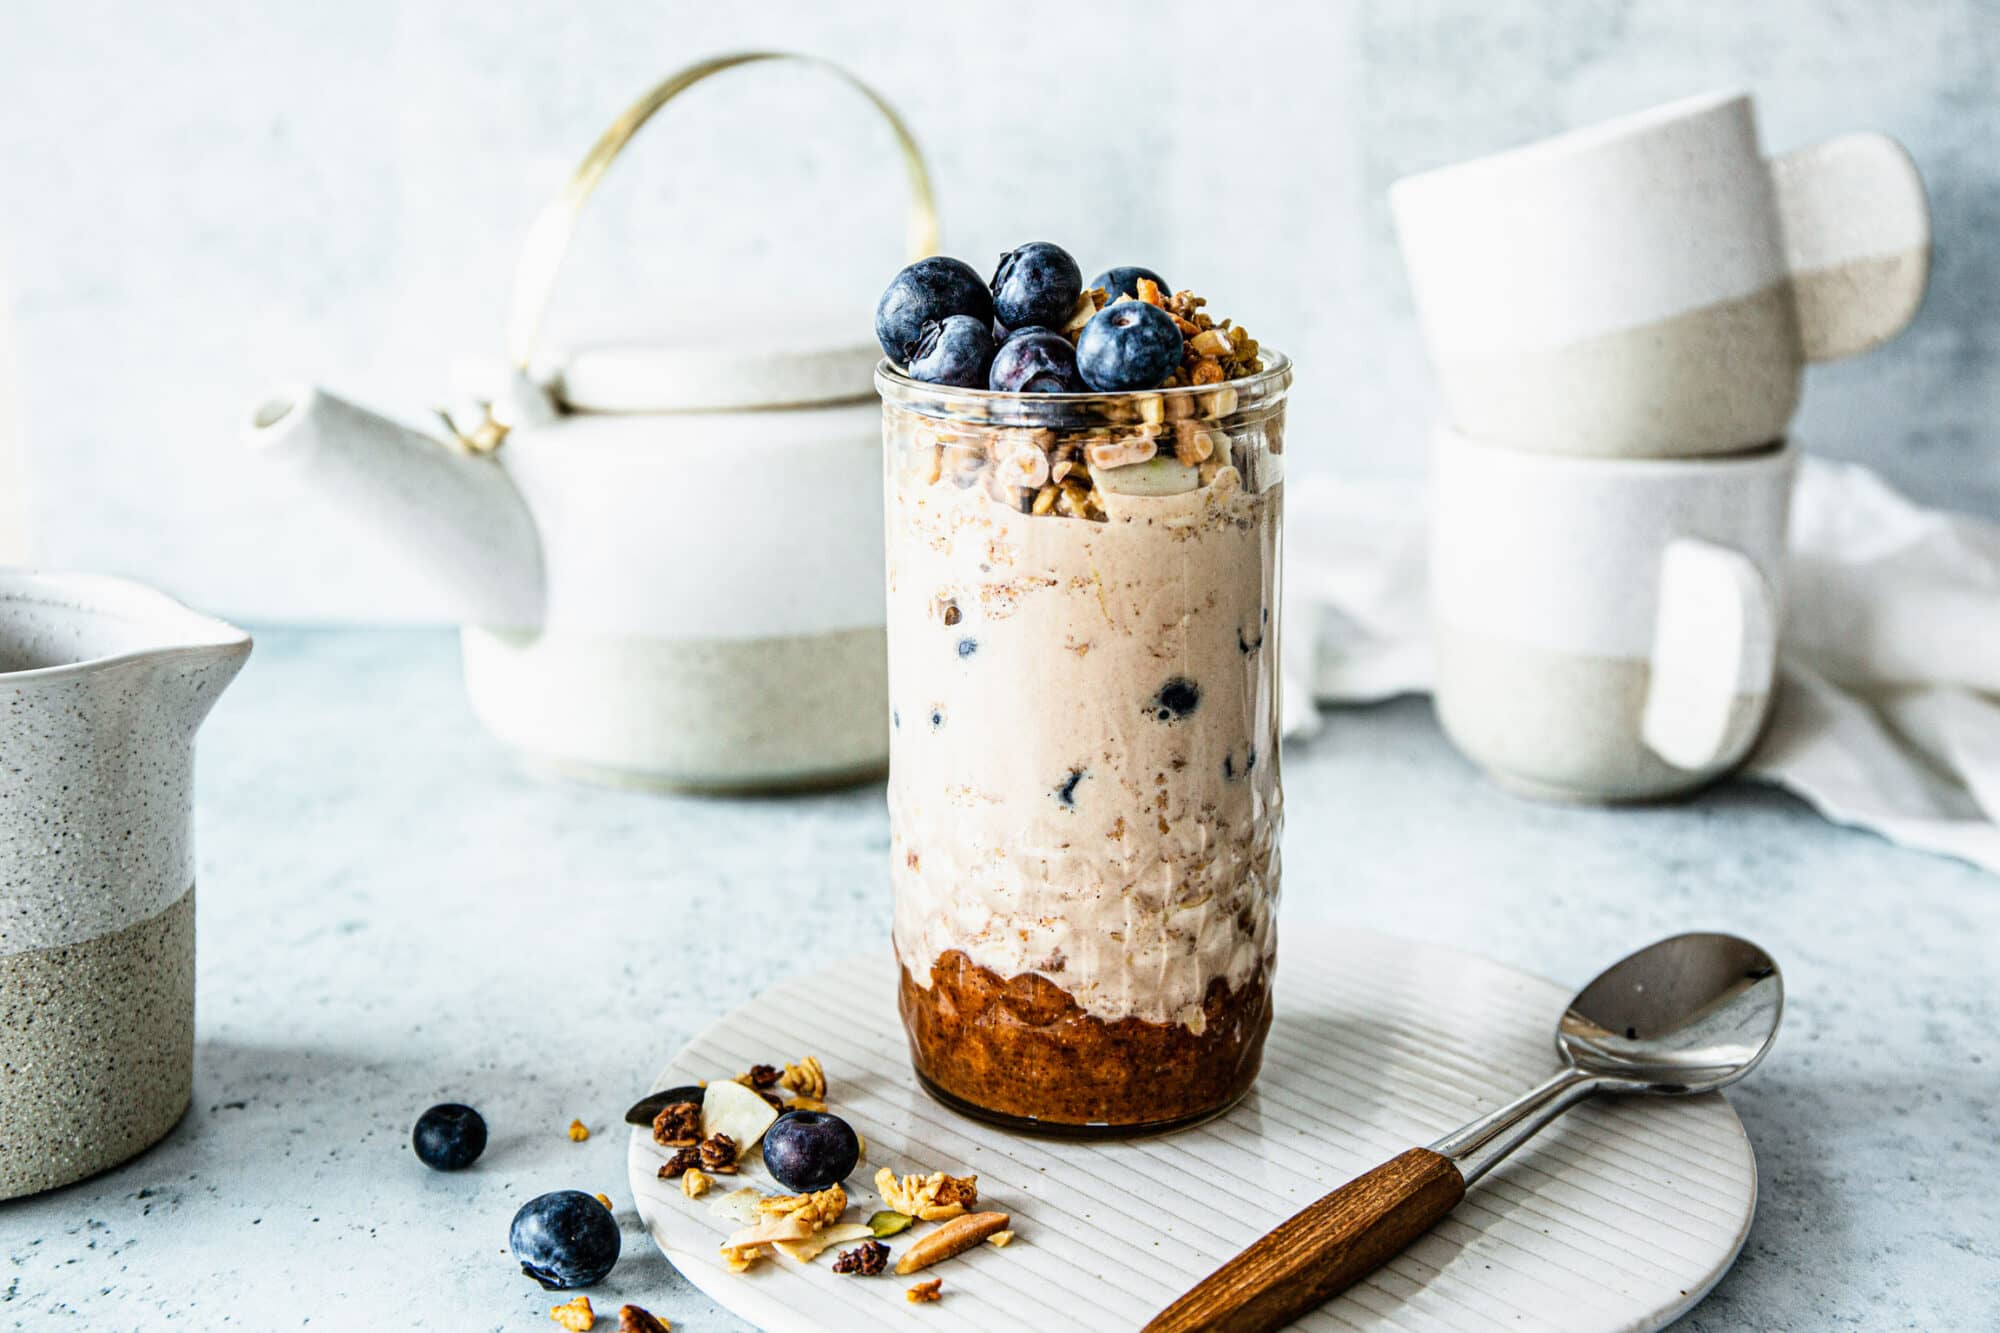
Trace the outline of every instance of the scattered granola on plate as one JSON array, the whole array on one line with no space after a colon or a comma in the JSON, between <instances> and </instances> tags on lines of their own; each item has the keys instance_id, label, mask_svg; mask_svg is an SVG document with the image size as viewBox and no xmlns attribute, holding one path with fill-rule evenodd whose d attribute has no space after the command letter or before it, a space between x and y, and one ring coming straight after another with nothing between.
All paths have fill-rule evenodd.
<instances>
[{"instance_id":1,"label":"scattered granola on plate","mask_svg":"<svg viewBox=\"0 0 2000 1333\"><path fill-rule=\"evenodd\" d=\"M914 1304L933 1303L941 1299L942 1279L933 1279L915 1284L906 1290L905 1296L907 1301Z\"/></svg>"},{"instance_id":2,"label":"scattered granola on plate","mask_svg":"<svg viewBox=\"0 0 2000 1333\"><path fill-rule=\"evenodd\" d=\"M587 1140L590 1136L590 1132L587 1126L579 1119L573 1119L567 1130L567 1135L570 1140L579 1142Z\"/></svg>"}]
</instances>

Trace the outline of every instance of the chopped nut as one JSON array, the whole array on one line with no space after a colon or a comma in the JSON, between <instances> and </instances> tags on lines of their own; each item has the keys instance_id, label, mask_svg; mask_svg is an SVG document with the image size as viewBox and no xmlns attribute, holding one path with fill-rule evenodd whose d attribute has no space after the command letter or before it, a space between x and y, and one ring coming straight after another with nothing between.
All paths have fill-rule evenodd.
<instances>
[{"instance_id":1,"label":"chopped nut","mask_svg":"<svg viewBox=\"0 0 2000 1333\"><path fill-rule=\"evenodd\" d=\"M987 1237L987 1242L998 1248L1004 1248L1013 1241L1015 1233L1010 1230L1000 1230Z\"/></svg>"},{"instance_id":2,"label":"chopped nut","mask_svg":"<svg viewBox=\"0 0 2000 1333\"><path fill-rule=\"evenodd\" d=\"M573 1141L584 1141L590 1137L590 1131L581 1120L573 1119L567 1130L568 1138Z\"/></svg>"},{"instance_id":3,"label":"chopped nut","mask_svg":"<svg viewBox=\"0 0 2000 1333\"><path fill-rule=\"evenodd\" d=\"M914 1304L938 1302L941 1297L942 1279L934 1279L916 1284L906 1290L906 1300Z\"/></svg>"},{"instance_id":4,"label":"chopped nut","mask_svg":"<svg viewBox=\"0 0 2000 1333\"><path fill-rule=\"evenodd\" d=\"M1022 447L1007 455L1000 463L1000 475L1003 483L1037 489L1050 479L1050 466L1047 455L1038 448Z\"/></svg>"},{"instance_id":5,"label":"chopped nut","mask_svg":"<svg viewBox=\"0 0 2000 1333\"><path fill-rule=\"evenodd\" d=\"M700 1140L700 1107L697 1103L669 1103L653 1120L653 1135L655 1142L668 1147L694 1147Z\"/></svg>"},{"instance_id":6,"label":"chopped nut","mask_svg":"<svg viewBox=\"0 0 2000 1333\"><path fill-rule=\"evenodd\" d=\"M897 1264L898 1275L908 1275L960 1254L1008 1227L1010 1219L1006 1213L981 1212L955 1218L913 1242Z\"/></svg>"},{"instance_id":7,"label":"chopped nut","mask_svg":"<svg viewBox=\"0 0 2000 1333\"><path fill-rule=\"evenodd\" d=\"M1189 383L1196 385L1219 383L1228 378L1219 362L1212 358L1205 357L1197 361L1189 375Z\"/></svg>"},{"instance_id":8,"label":"chopped nut","mask_svg":"<svg viewBox=\"0 0 2000 1333\"><path fill-rule=\"evenodd\" d=\"M1041 486L1037 492L1030 512L1036 516L1043 516L1052 511L1060 494L1060 488L1052 484L1046 484ZM1058 480L1075 466L1071 461L1066 461L1056 466L1055 475Z\"/></svg>"},{"instance_id":9,"label":"chopped nut","mask_svg":"<svg viewBox=\"0 0 2000 1333\"><path fill-rule=\"evenodd\" d=\"M745 1074L738 1076L737 1081L758 1090L762 1090L776 1083L781 1075L781 1071L774 1066L760 1064L752 1066Z\"/></svg>"},{"instance_id":10,"label":"chopped nut","mask_svg":"<svg viewBox=\"0 0 2000 1333\"><path fill-rule=\"evenodd\" d=\"M684 1173L699 1166L700 1162L700 1155L697 1148L691 1146L678 1149L668 1161L660 1167L657 1174L659 1179L668 1179L680 1176Z\"/></svg>"},{"instance_id":11,"label":"chopped nut","mask_svg":"<svg viewBox=\"0 0 2000 1333\"><path fill-rule=\"evenodd\" d=\"M885 1271L889 1247L878 1240L870 1240L855 1248L841 1252L836 1258L833 1269L836 1274L848 1274L864 1276L875 1276Z\"/></svg>"},{"instance_id":12,"label":"chopped nut","mask_svg":"<svg viewBox=\"0 0 2000 1333\"><path fill-rule=\"evenodd\" d=\"M698 1149L701 1168L715 1174L736 1174L738 1170L737 1159L737 1143L729 1135L718 1132L703 1140Z\"/></svg>"},{"instance_id":13,"label":"chopped nut","mask_svg":"<svg viewBox=\"0 0 2000 1333\"><path fill-rule=\"evenodd\" d=\"M825 1190L802 1195L779 1196L759 1200L755 1206L760 1215L772 1217L797 1217L803 1219L814 1232L837 1221L848 1205L848 1198L842 1186L834 1185Z\"/></svg>"},{"instance_id":14,"label":"chopped nut","mask_svg":"<svg viewBox=\"0 0 2000 1333\"><path fill-rule=\"evenodd\" d=\"M825 1098L827 1086L823 1068L817 1057L809 1056L798 1064L787 1063L783 1074L779 1080L779 1085L797 1094L818 1098Z\"/></svg>"},{"instance_id":15,"label":"chopped nut","mask_svg":"<svg viewBox=\"0 0 2000 1333\"><path fill-rule=\"evenodd\" d=\"M707 1192L712 1183L712 1178L699 1168L693 1168L684 1172L681 1177L681 1186L683 1194L690 1199L698 1198Z\"/></svg>"},{"instance_id":16,"label":"chopped nut","mask_svg":"<svg viewBox=\"0 0 2000 1333\"><path fill-rule=\"evenodd\" d=\"M1143 463L1153 458L1157 452L1157 444L1149 433L1141 433L1119 439L1094 442L1087 446L1085 452L1091 467L1106 469Z\"/></svg>"},{"instance_id":17,"label":"chopped nut","mask_svg":"<svg viewBox=\"0 0 2000 1333\"><path fill-rule=\"evenodd\" d=\"M588 1297L580 1295L568 1302L552 1308L549 1313L551 1320L572 1333L586 1333L594 1327L595 1317Z\"/></svg>"},{"instance_id":18,"label":"chopped nut","mask_svg":"<svg viewBox=\"0 0 2000 1333\"><path fill-rule=\"evenodd\" d=\"M940 1171L926 1176L908 1175L899 1180L887 1167L878 1170L874 1180L877 1191L892 1210L925 1220L938 1221L959 1216L977 1202L977 1176L951 1177Z\"/></svg>"},{"instance_id":19,"label":"chopped nut","mask_svg":"<svg viewBox=\"0 0 2000 1333\"><path fill-rule=\"evenodd\" d=\"M1203 357L1219 359L1229 354L1232 349L1231 339L1226 332L1219 330L1206 330L1189 340L1196 354Z\"/></svg>"},{"instance_id":20,"label":"chopped nut","mask_svg":"<svg viewBox=\"0 0 2000 1333\"><path fill-rule=\"evenodd\" d=\"M635 1305L626 1304L621 1307L618 1333L671 1333L670 1323Z\"/></svg>"},{"instance_id":21,"label":"chopped nut","mask_svg":"<svg viewBox=\"0 0 2000 1333\"><path fill-rule=\"evenodd\" d=\"M1209 429L1190 419L1175 422L1175 458L1184 466L1193 467L1211 458L1216 452L1214 440Z\"/></svg>"},{"instance_id":22,"label":"chopped nut","mask_svg":"<svg viewBox=\"0 0 2000 1333\"><path fill-rule=\"evenodd\" d=\"M1150 278L1140 277L1135 283L1137 299L1142 302L1164 308L1166 301L1157 283Z\"/></svg>"}]
</instances>

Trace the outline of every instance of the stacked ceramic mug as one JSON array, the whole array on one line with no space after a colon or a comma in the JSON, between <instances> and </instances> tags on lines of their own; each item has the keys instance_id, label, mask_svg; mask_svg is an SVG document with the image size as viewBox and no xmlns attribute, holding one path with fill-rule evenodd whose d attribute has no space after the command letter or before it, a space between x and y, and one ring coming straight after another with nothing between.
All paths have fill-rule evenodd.
<instances>
[{"instance_id":1,"label":"stacked ceramic mug","mask_svg":"<svg viewBox=\"0 0 2000 1333\"><path fill-rule=\"evenodd\" d=\"M1799 442L1788 435L1806 363L1855 355L1897 334L1915 314L1928 275L1929 225L1923 186L1905 151L1881 134L1850 134L1771 161L1762 156L1749 97L1705 95L1396 183L1390 200L1449 420L1436 427L1432 457L1431 565L1437 708L1454 742L1506 786L1538 796L1594 800L1648 799L1690 789L1728 771L1748 754L1768 713L1783 610L1783 556Z\"/></svg>"}]
</instances>

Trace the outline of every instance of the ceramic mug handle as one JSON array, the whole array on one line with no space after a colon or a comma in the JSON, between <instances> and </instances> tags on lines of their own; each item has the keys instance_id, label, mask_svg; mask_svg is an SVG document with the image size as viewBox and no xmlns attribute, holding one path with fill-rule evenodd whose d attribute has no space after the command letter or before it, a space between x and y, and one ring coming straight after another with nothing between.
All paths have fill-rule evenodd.
<instances>
[{"instance_id":1,"label":"ceramic mug handle","mask_svg":"<svg viewBox=\"0 0 2000 1333\"><path fill-rule=\"evenodd\" d=\"M1931 246L1929 209L1924 184L1909 154L1893 139L1877 132L1845 134L1769 161L1806 358L1815 362L1835 360L1868 350L1902 332L1920 307L1927 284Z\"/></svg>"},{"instance_id":2,"label":"ceramic mug handle","mask_svg":"<svg viewBox=\"0 0 2000 1333\"><path fill-rule=\"evenodd\" d=\"M1659 572L1659 598L1648 691L1642 715L1641 735L1646 746L1667 763L1683 771L1698 772L1721 766L1742 737L1734 715L1739 697L1767 692L1774 667L1778 632L1775 597L1760 569L1740 552L1695 538L1676 538L1664 551Z\"/></svg>"}]
</instances>

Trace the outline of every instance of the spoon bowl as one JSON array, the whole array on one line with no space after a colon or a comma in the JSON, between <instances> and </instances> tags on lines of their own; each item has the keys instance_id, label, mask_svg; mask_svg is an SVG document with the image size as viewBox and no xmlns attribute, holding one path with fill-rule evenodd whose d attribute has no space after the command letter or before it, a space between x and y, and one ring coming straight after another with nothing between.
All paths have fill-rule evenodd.
<instances>
[{"instance_id":1,"label":"spoon bowl","mask_svg":"<svg viewBox=\"0 0 2000 1333\"><path fill-rule=\"evenodd\" d=\"M1775 1039L1783 1007L1783 981L1776 964L1759 946L1730 935L1692 932L1659 941L1612 965L1576 995L1558 1024L1555 1046L1568 1065L1604 1080L1599 1090L1677 1095L1713 1091L1742 1077L1761 1061Z\"/></svg>"}]
</instances>

